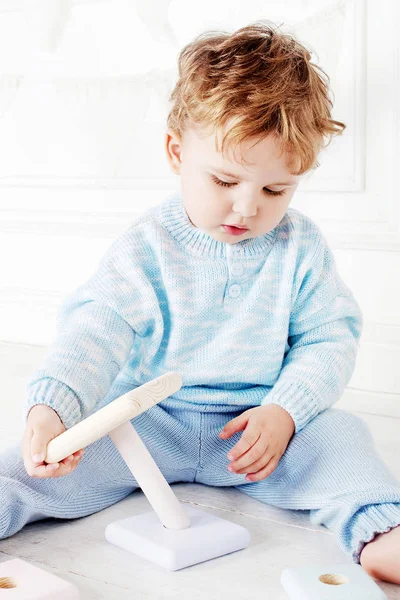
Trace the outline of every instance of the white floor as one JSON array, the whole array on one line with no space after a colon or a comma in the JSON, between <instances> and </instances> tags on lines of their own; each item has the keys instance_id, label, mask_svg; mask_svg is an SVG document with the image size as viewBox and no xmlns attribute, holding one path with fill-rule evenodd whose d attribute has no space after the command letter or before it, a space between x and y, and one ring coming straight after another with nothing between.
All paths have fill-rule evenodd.
<instances>
[{"instance_id":1,"label":"white floor","mask_svg":"<svg viewBox=\"0 0 400 600\"><path fill-rule=\"evenodd\" d=\"M172 487L181 501L249 528L251 536L250 546L244 550L176 572L169 572L107 543L104 538L105 527L111 521L148 511L150 507L142 492L136 492L121 502L95 515L72 521L49 520L28 525L21 532L6 540L0 541L0 562L18 557L74 583L80 590L82 600L112 600L174 598L239 600L246 598L269 598L273 600L283 600L288 598L279 582L283 568L313 564L336 565L350 562L338 547L333 536L325 529L310 525L305 514L286 511L266 506L232 489L220 489L194 484L177 484ZM1 344L0 349L0 450L19 440L22 432L21 408L26 378L38 366L45 349L31 346ZM400 478L400 465L398 458L400 450L399 419L382 416L362 414L371 429L381 455L395 474ZM400 600L400 586L379 584L390 600ZM335 587L338 595L340 586ZM340 597L332 594L332 599Z\"/></svg>"}]
</instances>

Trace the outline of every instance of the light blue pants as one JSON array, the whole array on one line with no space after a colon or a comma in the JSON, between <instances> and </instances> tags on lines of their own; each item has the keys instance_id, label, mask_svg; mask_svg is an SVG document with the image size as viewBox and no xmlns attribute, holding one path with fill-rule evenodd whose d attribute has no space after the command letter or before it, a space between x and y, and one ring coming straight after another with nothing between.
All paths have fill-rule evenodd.
<instances>
[{"instance_id":1,"label":"light blue pants","mask_svg":"<svg viewBox=\"0 0 400 600\"><path fill-rule=\"evenodd\" d=\"M332 409L324 411L293 437L275 471L267 478L258 482L246 482L243 475L228 472L227 452L241 438L241 431L226 440L220 440L218 433L227 422L248 408L229 405L196 405L169 398L132 420L134 426L169 483L180 482L196 482L212 486L231 486L264 503L284 508L308 510L312 523L324 525L334 531L343 550L357 562L365 542L370 541L376 533L386 531L400 524L400 485L376 453L369 430L361 419L343 411ZM13 535L27 523L49 517L68 519L89 515L116 503L138 488L136 481L110 439L106 436L88 447L78 467L72 474L59 478L37 479L27 475L18 447L12 448L0 456L0 539ZM114 385L107 399L111 400L126 392L128 388Z\"/></svg>"}]
</instances>

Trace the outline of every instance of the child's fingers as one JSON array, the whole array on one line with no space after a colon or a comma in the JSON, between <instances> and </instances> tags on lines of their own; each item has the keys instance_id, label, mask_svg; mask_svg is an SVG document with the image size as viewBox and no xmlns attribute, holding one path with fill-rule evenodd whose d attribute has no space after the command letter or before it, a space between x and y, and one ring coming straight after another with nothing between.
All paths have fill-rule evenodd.
<instances>
[{"instance_id":1,"label":"child's fingers","mask_svg":"<svg viewBox=\"0 0 400 600\"><path fill-rule=\"evenodd\" d=\"M66 457L60 461L59 460L59 464L68 467L72 466L75 462L80 460L83 455L84 451L82 448L81 450L77 451L74 453Z\"/></svg>"},{"instance_id":2,"label":"child's fingers","mask_svg":"<svg viewBox=\"0 0 400 600\"><path fill-rule=\"evenodd\" d=\"M254 462L243 467L235 468L235 472L239 474L245 473L250 474L255 473L259 471L266 466L273 457L273 455L271 452L265 451L259 459ZM235 464L233 462L233 467Z\"/></svg>"},{"instance_id":3,"label":"child's fingers","mask_svg":"<svg viewBox=\"0 0 400 600\"><path fill-rule=\"evenodd\" d=\"M236 417L227 423L226 424L218 435L221 438L226 439L230 437L235 433L244 429L250 417L247 410L245 412Z\"/></svg>"},{"instance_id":4,"label":"child's fingers","mask_svg":"<svg viewBox=\"0 0 400 600\"><path fill-rule=\"evenodd\" d=\"M29 474L34 477L43 478L50 478L48 477L56 478L64 476L70 474L77 466L83 455L84 450L80 450L57 463L48 463L50 464L43 463L39 466L35 466Z\"/></svg>"},{"instance_id":5,"label":"child's fingers","mask_svg":"<svg viewBox=\"0 0 400 600\"><path fill-rule=\"evenodd\" d=\"M33 477L42 478L52 477L59 467L59 463L55 463L49 464L43 463L39 465L34 465L28 470L28 474Z\"/></svg>"},{"instance_id":6,"label":"child's fingers","mask_svg":"<svg viewBox=\"0 0 400 600\"><path fill-rule=\"evenodd\" d=\"M84 450L80 450L59 462L59 469L55 472L53 476L57 478L67 475L73 472L79 463L83 455Z\"/></svg>"},{"instance_id":7,"label":"child's fingers","mask_svg":"<svg viewBox=\"0 0 400 600\"><path fill-rule=\"evenodd\" d=\"M78 458L81 458L83 455L85 451L84 449L81 449L77 451L71 455Z\"/></svg>"},{"instance_id":8,"label":"child's fingers","mask_svg":"<svg viewBox=\"0 0 400 600\"><path fill-rule=\"evenodd\" d=\"M42 431L42 429L38 426L33 432L31 439L30 446L31 459L33 463L38 465L42 463L45 459L47 443L46 442L47 432Z\"/></svg>"},{"instance_id":9,"label":"child's fingers","mask_svg":"<svg viewBox=\"0 0 400 600\"><path fill-rule=\"evenodd\" d=\"M28 474L33 477L48 477L52 471L46 470L46 466L43 461L39 462L34 462L32 459L32 441L34 434L34 430L28 427L25 430L23 438L21 445L21 450L25 468Z\"/></svg>"},{"instance_id":10,"label":"child's fingers","mask_svg":"<svg viewBox=\"0 0 400 600\"><path fill-rule=\"evenodd\" d=\"M235 460L233 460L229 466L231 470L236 472L239 470L247 469L249 465L251 465L261 459L265 453L267 448L267 444L263 437L260 434L259 437L256 441L248 450L248 451L242 454ZM230 453L228 453L228 458L230 458Z\"/></svg>"},{"instance_id":11,"label":"child's fingers","mask_svg":"<svg viewBox=\"0 0 400 600\"><path fill-rule=\"evenodd\" d=\"M277 457L273 457L268 463L265 467L256 473L250 473L246 475L245 479L249 481L259 481L271 475L276 468L278 464L279 460Z\"/></svg>"},{"instance_id":12,"label":"child's fingers","mask_svg":"<svg viewBox=\"0 0 400 600\"><path fill-rule=\"evenodd\" d=\"M74 469L81 459L84 453L83 449L80 450L70 455L61 461L64 464L68 467L73 467Z\"/></svg>"},{"instance_id":13,"label":"child's fingers","mask_svg":"<svg viewBox=\"0 0 400 600\"><path fill-rule=\"evenodd\" d=\"M245 429L240 439L234 447L229 451L227 456L229 460L235 460L248 451L257 443L260 438L261 434L260 428L255 424L251 424L249 423ZM251 462L253 462L259 458L259 456L255 456Z\"/></svg>"},{"instance_id":14,"label":"child's fingers","mask_svg":"<svg viewBox=\"0 0 400 600\"><path fill-rule=\"evenodd\" d=\"M60 462L69 468L74 466L78 463L82 456L84 451L80 450L67 457L61 461Z\"/></svg>"}]
</instances>

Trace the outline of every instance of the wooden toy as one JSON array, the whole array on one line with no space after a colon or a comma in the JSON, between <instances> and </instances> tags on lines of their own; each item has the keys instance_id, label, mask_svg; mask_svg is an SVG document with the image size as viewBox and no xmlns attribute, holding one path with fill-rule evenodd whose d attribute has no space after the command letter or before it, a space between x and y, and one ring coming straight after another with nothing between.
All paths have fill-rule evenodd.
<instances>
[{"instance_id":1,"label":"wooden toy","mask_svg":"<svg viewBox=\"0 0 400 600\"><path fill-rule=\"evenodd\" d=\"M148 513L117 521L108 525L105 532L106 539L111 543L159 564L168 570L175 570L248 547L250 537L248 530L241 526L190 507L183 508L130 421L136 416L181 388L182 381L178 373L169 372L120 397L60 435L48 444L45 462L57 462L76 451L108 433L154 510Z\"/></svg>"},{"instance_id":2,"label":"wooden toy","mask_svg":"<svg viewBox=\"0 0 400 600\"><path fill-rule=\"evenodd\" d=\"M281 583L291 600L387 600L387 597L370 576L363 570L361 566L354 563L347 564L313 565L305 567L286 569L282 572Z\"/></svg>"},{"instance_id":3,"label":"wooden toy","mask_svg":"<svg viewBox=\"0 0 400 600\"><path fill-rule=\"evenodd\" d=\"M17 558L0 563L0 599L9 600L78 600L80 596L78 591L75 586L59 577L33 565L23 560Z\"/></svg>"},{"instance_id":4,"label":"wooden toy","mask_svg":"<svg viewBox=\"0 0 400 600\"><path fill-rule=\"evenodd\" d=\"M135 417L166 398L174 392L180 389L182 382L180 377L177 373L169 372L125 394L86 418L77 424L49 442L45 462L50 463L56 462L99 439L120 425Z\"/></svg>"}]
</instances>

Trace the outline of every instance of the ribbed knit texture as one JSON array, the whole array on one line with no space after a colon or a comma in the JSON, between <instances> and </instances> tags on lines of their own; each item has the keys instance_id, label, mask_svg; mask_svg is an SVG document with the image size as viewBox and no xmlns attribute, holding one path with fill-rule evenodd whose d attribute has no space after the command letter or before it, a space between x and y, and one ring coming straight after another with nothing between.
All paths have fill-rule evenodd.
<instances>
[{"instance_id":1,"label":"ribbed knit texture","mask_svg":"<svg viewBox=\"0 0 400 600\"><path fill-rule=\"evenodd\" d=\"M92 277L66 298L58 316L58 334L44 362L29 383L24 418L32 405L44 403L55 409L68 429L101 405L115 379L134 388L168 371L176 371L182 376L183 386L172 398L178 403L207 405L208 409L240 406L244 408L274 402L290 412L298 432L315 416L338 400L353 373L362 323L360 310L351 292L337 273L334 258L321 232L311 219L294 209L289 209L278 226L268 234L231 244L218 241L192 224L185 211L180 193L176 192L147 211L112 244Z\"/></svg>"}]
</instances>

